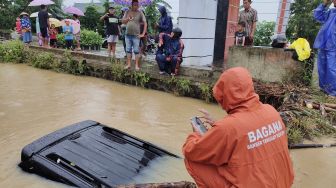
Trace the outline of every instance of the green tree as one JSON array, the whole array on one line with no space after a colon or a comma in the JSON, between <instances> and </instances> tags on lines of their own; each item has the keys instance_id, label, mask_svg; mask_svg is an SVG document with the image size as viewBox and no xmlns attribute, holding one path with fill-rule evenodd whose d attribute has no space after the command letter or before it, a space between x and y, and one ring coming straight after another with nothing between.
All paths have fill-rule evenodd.
<instances>
[{"instance_id":1,"label":"green tree","mask_svg":"<svg viewBox=\"0 0 336 188\"><path fill-rule=\"evenodd\" d=\"M148 24L148 33L152 34L156 33L155 26L155 25L158 21L160 17L160 14L158 10L158 7L164 5L166 8L171 9L171 7L166 1L162 0L153 0L153 1L150 5L145 8L145 13ZM163 5L160 5L161 4Z\"/></svg>"},{"instance_id":2,"label":"green tree","mask_svg":"<svg viewBox=\"0 0 336 188\"><path fill-rule=\"evenodd\" d=\"M275 22L271 22L263 21L262 22L258 22L257 25L256 31L254 37L254 45L259 46L270 46L271 42L272 42L271 37L274 34Z\"/></svg>"},{"instance_id":3,"label":"green tree","mask_svg":"<svg viewBox=\"0 0 336 188\"><path fill-rule=\"evenodd\" d=\"M85 15L84 17L80 17L81 27L86 29L95 31L97 30L102 36L104 33L103 24L104 23L99 20L102 15L97 11L97 7L93 5L91 6L89 6L86 8Z\"/></svg>"},{"instance_id":4,"label":"green tree","mask_svg":"<svg viewBox=\"0 0 336 188\"><path fill-rule=\"evenodd\" d=\"M288 39L294 39L298 37L305 38L308 40L311 45L313 44L316 36L320 28L320 24L315 21L313 17L313 11L321 2L321 0L295 0L291 7L291 12L289 20L288 27L286 33Z\"/></svg>"}]
</instances>

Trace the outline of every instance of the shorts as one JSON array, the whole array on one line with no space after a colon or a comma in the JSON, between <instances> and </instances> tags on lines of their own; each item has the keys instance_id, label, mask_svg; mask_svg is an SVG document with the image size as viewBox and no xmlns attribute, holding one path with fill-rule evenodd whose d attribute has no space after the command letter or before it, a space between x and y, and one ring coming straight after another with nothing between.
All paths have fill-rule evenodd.
<instances>
[{"instance_id":1,"label":"shorts","mask_svg":"<svg viewBox=\"0 0 336 188\"><path fill-rule=\"evenodd\" d=\"M132 48L135 55L139 54L139 52L140 38L138 36L134 35L127 35L125 36L126 48L126 53L131 54L132 54Z\"/></svg>"},{"instance_id":2,"label":"shorts","mask_svg":"<svg viewBox=\"0 0 336 188\"><path fill-rule=\"evenodd\" d=\"M78 33L74 35L76 41L80 41L80 33Z\"/></svg>"},{"instance_id":3,"label":"shorts","mask_svg":"<svg viewBox=\"0 0 336 188\"><path fill-rule=\"evenodd\" d=\"M107 42L110 43L117 43L118 41L118 35L109 35L107 39Z\"/></svg>"},{"instance_id":4,"label":"shorts","mask_svg":"<svg viewBox=\"0 0 336 188\"><path fill-rule=\"evenodd\" d=\"M48 34L48 28L40 28L42 38L43 37L44 38L48 38L49 37Z\"/></svg>"}]
</instances>

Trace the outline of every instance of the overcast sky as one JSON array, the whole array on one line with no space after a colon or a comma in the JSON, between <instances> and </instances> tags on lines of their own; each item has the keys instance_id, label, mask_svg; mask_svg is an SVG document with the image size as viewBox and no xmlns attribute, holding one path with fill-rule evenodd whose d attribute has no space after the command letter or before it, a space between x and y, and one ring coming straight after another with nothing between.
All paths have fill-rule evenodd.
<instances>
[{"instance_id":1,"label":"overcast sky","mask_svg":"<svg viewBox=\"0 0 336 188\"><path fill-rule=\"evenodd\" d=\"M278 8L279 0L254 0L252 4L252 7L255 8L258 12L259 21L264 21L262 20L271 21L276 21L277 14ZM179 8L179 0L166 0L172 7L171 13L175 20L178 16ZM71 5L75 2L91 2L91 0L64 0L64 4L67 6ZM94 2L99 2L99 0L94 0Z\"/></svg>"}]
</instances>

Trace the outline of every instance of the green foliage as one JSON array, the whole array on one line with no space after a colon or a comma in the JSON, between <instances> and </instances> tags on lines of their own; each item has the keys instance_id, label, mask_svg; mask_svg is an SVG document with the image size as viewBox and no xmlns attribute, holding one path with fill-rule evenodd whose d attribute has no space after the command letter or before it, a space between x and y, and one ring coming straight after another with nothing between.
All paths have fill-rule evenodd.
<instances>
[{"instance_id":1,"label":"green foliage","mask_svg":"<svg viewBox=\"0 0 336 188\"><path fill-rule=\"evenodd\" d=\"M311 46L314 42L316 36L320 28L320 24L313 19L313 10L322 2L319 0L295 0L295 1L291 6L291 12L289 20L288 27L286 33L288 39L292 40L299 37L302 38L306 38L309 42Z\"/></svg>"},{"instance_id":2,"label":"green foliage","mask_svg":"<svg viewBox=\"0 0 336 188\"><path fill-rule=\"evenodd\" d=\"M148 73L135 71L132 76L134 78L136 86L138 86L145 87L145 86L150 80L150 75Z\"/></svg>"},{"instance_id":3,"label":"green foliage","mask_svg":"<svg viewBox=\"0 0 336 188\"><path fill-rule=\"evenodd\" d=\"M84 17L80 17L81 27L82 28L86 28L84 29L95 31L97 30L99 34L104 35L103 24L104 23L99 20L102 15L96 10L100 7L97 7L93 5L94 6L88 6L86 10L85 15Z\"/></svg>"},{"instance_id":4,"label":"green foliage","mask_svg":"<svg viewBox=\"0 0 336 188\"><path fill-rule=\"evenodd\" d=\"M298 84L302 84L306 86L307 86L311 85L312 81L312 78L314 66L314 58L310 58L310 59L305 60L301 62L297 62L301 64L302 64L302 68L297 70L297 71L293 77L292 81Z\"/></svg>"},{"instance_id":5,"label":"green foliage","mask_svg":"<svg viewBox=\"0 0 336 188\"><path fill-rule=\"evenodd\" d=\"M98 45L100 46L102 44L103 40L102 36L99 34L93 31L88 30L86 29L82 29L80 34L81 40L81 45L92 46ZM57 40L58 44L65 46L65 42L64 35L65 34L61 33L57 35ZM74 44L76 44L76 42L74 39Z\"/></svg>"},{"instance_id":6,"label":"green foliage","mask_svg":"<svg viewBox=\"0 0 336 188\"><path fill-rule=\"evenodd\" d=\"M185 95L191 91L191 81L187 79L181 78L180 78L176 80L176 88L179 96L180 95L182 96Z\"/></svg>"},{"instance_id":7,"label":"green foliage","mask_svg":"<svg viewBox=\"0 0 336 188\"><path fill-rule=\"evenodd\" d=\"M101 35L93 31L87 30L88 29L83 29L80 34L81 36L81 44L84 45L90 46L97 45L101 45L103 41L103 39Z\"/></svg>"},{"instance_id":8,"label":"green foliage","mask_svg":"<svg viewBox=\"0 0 336 188\"><path fill-rule=\"evenodd\" d=\"M162 4L167 7L165 8L171 9L171 7L166 1L162 0L153 0L153 1L150 5L145 8L145 13L148 24L148 33L153 34L155 34L156 33L155 26L157 24L160 17L160 12L159 14L158 8L160 5L161 4Z\"/></svg>"},{"instance_id":9,"label":"green foliage","mask_svg":"<svg viewBox=\"0 0 336 188\"><path fill-rule=\"evenodd\" d=\"M115 63L111 65L111 71L112 77L114 81L118 81L122 82L124 79L126 70L124 70L124 68L122 64L118 63Z\"/></svg>"},{"instance_id":10,"label":"green foliage","mask_svg":"<svg viewBox=\"0 0 336 188\"><path fill-rule=\"evenodd\" d=\"M24 63L25 52L24 45L21 41L17 40L11 40L13 41L8 41L0 44L0 61L6 62L9 63L9 62L14 63Z\"/></svg>"},{"instance_id":11,"label":"green foliage","mask_svg":"<svg viewBox=\"0 0 336 188\"><path fill-rule=\"evenodd\" d=\"M65 34L64 33L60 33L58 34L57 35L57 43L61 45L65 46Z\"/></svg>"},{"instance_id":12,"label":"green foliage","mask_svg":"<svg viewBox=\"0 0 336 188\"><path fill-rule=\"evenodd\" d=\"M254 45L259 46L270 46L271 42L272 42L271 37L274 34L275 22L271 22L263 21L262 22L258 22L257 25L256 31L254 37Z\"/></svg>"},{"instance_id":13,"label":"green foliage","mask_svg":"<svg viewBox=\"0 0 336 188\"><path fill-rule=\"evenodd\" d=\"M208 104L213 98L212 91L212 87L211 85L206 83L203 83L198 86L201 92L201 98L205 100Z\"/></svg>"},{"instance_id":14,"label":"green foliage","mask_svg":"<svg viewBox=\"0 0 336 188\"><path fill-rule=\"evenodd\" d=\"M65 61L63 64L65 72L76 75L82 75L86 73L87 71L87 66L85 61L78 61L74 59L69 51L65 51L64 53Z\"/></svg>"},{"instance_id":15,"label":"green foliage","mask_svg":"<svg viewBox=\"0 0 336 188\"><path fill-rule=\"evenodd\" d=\"M33 61L29 63L34 67L42 69L52 69L53 67L54 62L57 61L57 60L53 54L51 53L45 52L41 52L43 53L39 53L31 60Z\"/></svg>"},{"instance_id":16,"label":"green foliage","mask_svg":"<svg viewBox=\"0 0 336 188\"><path fill-rule=\"evenodd\" d=\"M334 115L332 113L325 117L321 116L320 111L313 109L309 109L305 110L305 114L306 115L302 114L295 115L295 112L292 116L292 117L291 121L287 123L287 131L289 143L300 143L305 139L311 139L325 135L325 136L329 135L334 136L336 135L336 129L332 126Z\"/></svg>"}]
</instances>

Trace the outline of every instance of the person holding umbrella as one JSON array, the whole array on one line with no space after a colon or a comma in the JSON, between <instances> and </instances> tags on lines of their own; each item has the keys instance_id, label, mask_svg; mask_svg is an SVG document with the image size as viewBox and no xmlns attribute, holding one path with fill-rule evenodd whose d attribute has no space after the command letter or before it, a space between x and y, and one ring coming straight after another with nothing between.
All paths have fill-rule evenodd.
<instances>
[{"instance_id":1,"label":"person holding umbrella","mask_svg":"<svg viewBox=\"0 0 336 188\"><path fill-rule=\"evenodd\" d=\"M81 50L80 45L80 23L79 16L84 16L84 13L79 9L75 7L71 6L64 9L65 14L66 13L74 15L73 16L73 20L77 23L79 27L79 31L75 33L74 34L75 39L77 44L77 46L76 50Z\"/></svg>"},{"instance_id":2,"label":"person holding umbrella","mask_svg":"<svg viewBox=\"0 0 336 188\"><path fill-rule=\"evenodd\" d=\"M63 26L62 29L63 27L63 32L65 35L64 39L65 39L66 44L66 48L72 50L73 48L72 49L73 43L73 32L74 30L72 25L70 25L70 20L68 19L66 19L64 20L66 25Z\"/></svg>"}]
</instances>

